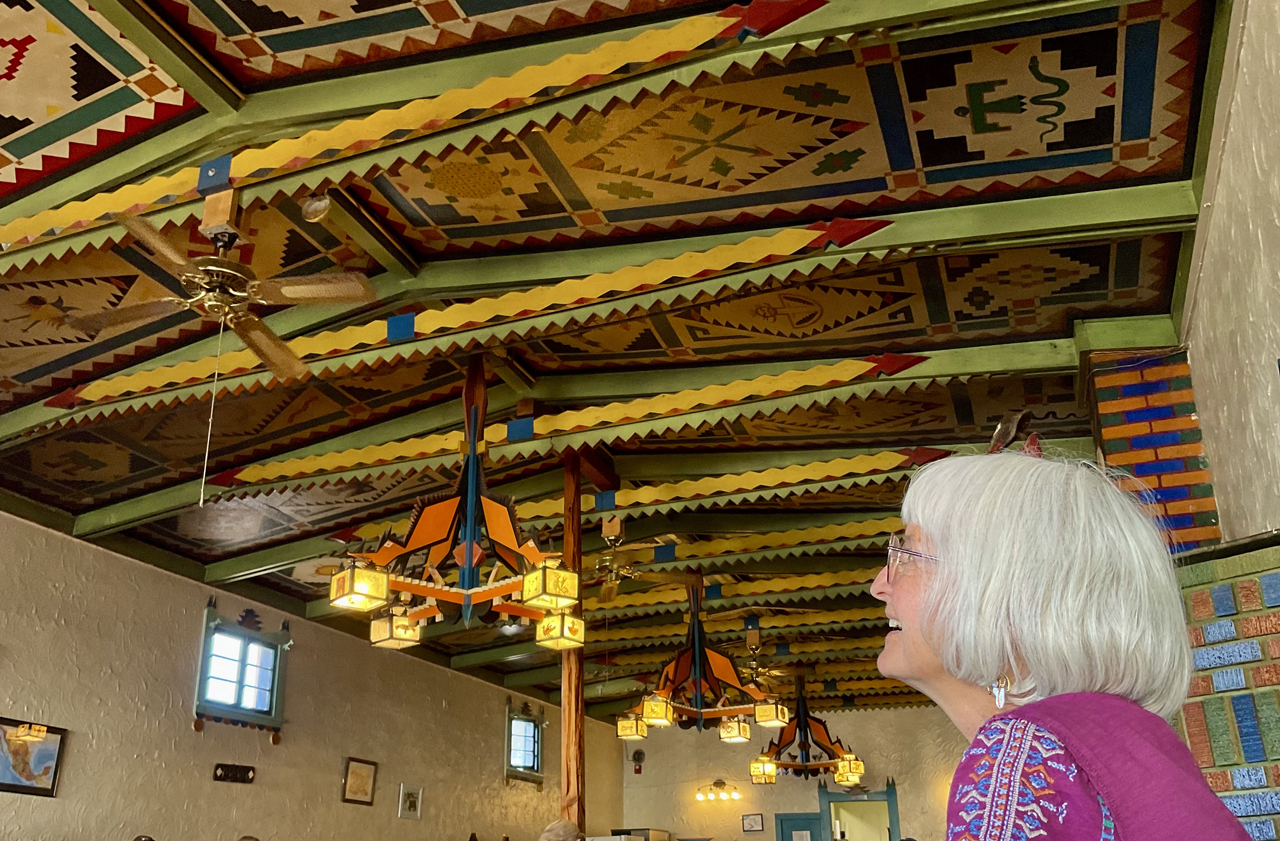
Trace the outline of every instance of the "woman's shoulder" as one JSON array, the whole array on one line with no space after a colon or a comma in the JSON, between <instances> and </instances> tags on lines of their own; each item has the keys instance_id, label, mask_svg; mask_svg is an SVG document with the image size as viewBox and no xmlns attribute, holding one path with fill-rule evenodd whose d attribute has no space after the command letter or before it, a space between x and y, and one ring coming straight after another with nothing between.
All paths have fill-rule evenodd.
<instances>
[{"instance_id":1,"label":"woman's shoulder","mask_svg":"<svg viewBox=\"0 0 1280 841\"><path fill-rule=\"evenodd\" d=\"M1045 836L1049 839L1109 839L1109 816L1097 793L1063 741L1055 733L1031 721L1013 716L986 721L962 756L954 778L948 810L948 841L983 841L996 838Z\"/></svg>"}]
</instances>

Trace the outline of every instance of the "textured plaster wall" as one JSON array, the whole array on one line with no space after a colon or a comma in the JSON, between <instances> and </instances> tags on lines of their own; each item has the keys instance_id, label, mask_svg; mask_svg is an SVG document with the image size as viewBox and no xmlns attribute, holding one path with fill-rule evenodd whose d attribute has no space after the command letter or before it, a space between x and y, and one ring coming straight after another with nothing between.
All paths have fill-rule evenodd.
<instances>
[{"instance_id":1,"label":"textured plaster wall","mask_svg":"<svg viewBox=\"0 0 1280 841\"><path fill-rule=\"evenodd\" d=\"M1237 0L1210 154L1210 165L1183 328L1189 348L1197 403L1220 512L1223 536L1230 540L1280 527L1280 289L1280 4L1272 0Z\"/></svg>"},{"instance_id":2,"label":"textured plaster wall","mask_svg":"<svg viewBox=\"0 0 1280 841\"><path fill-rule=\"evenodd\" d=\"M651 827L670 830L674 837L712 837L717 841L775 841L774 813L818 811L817 781L780 777L774 786L753 786L746 772L749 762L777 731L754 729L751 744L723 745L714 732L700 733L668 728L651 731L648 740L626 745L627 758L637 745L647 753L642 775L634 775L631 763L624 756L623 811L627 827ZM967 742L939 709L931 707L896 710L871 710L828 713L824 717L833 733L867 764L863 785L875 791L883 788L887 776L896 778L902 836L925 841L944 841L946 802L952 775ZM695 790L719 777L737 786L743 799L710 805L696 801ZM758 812L764 815L765 833L742 833L740 815Z\"/></svg>"},{"instance_id":3,"label":"textured plaster wall","mask_svg":"<svg viewBox=\"0 0 1280 841\"><path fill-rule=\"evenodd\" d=\"M0 513L0 715L64 727L70 732L56 799L0 793L0 840L127 841L142 833L163 841L237 838L396 841L400 839L465 840L473 830L482 841L534 839L545 825L559 816L559 709L547 704L544 765L548 772L542 794L529 784L502 781L506 691L303 620L294 619L285 688L286 718L282 745L272 746L264 733L211 723L199 734L191 728L203 609L211 589ZM621 821L620 744L606 724L587 721L588 829L605 831ZM340 803L340 781L347 755L379 762L373 807ZM424 818L418 822L396 818L398 787L401 782L424 787ZM251 786L212 782L216 762L256 765L258 776ZM251 605L264 616L264 627L278 628L284 614L220 593L219 610L228 617Z\"/></svg>"}]
</instances>

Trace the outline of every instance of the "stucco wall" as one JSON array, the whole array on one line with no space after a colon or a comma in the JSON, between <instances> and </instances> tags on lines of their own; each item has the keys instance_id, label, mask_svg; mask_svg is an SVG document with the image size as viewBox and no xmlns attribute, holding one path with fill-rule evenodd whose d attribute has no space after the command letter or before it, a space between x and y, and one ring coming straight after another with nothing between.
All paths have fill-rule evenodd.
<instances>
[{"instance_id":1,"label":"stucco wall","mask_svg":"<svg viewBox=\"0 0 1280 841\"><path fill-rule=\"evenodd\" d=\"M0 840L125 841L144 833L162 841L239 838L389 841L419 839L464 841L473 830L482 841L533 839L559 812L559 709L547 704L544 765L548 772L543 793L528 784L502 781L506 691L303 620L292 620L293 647L286 671L286 718L282 744L274 747L262 732L210 723L201 734L191 728L203 609L211 589L9 516L0 517L0 716L32 720L69 730L57 798L0 793ZM588 720L588 820L592 831L616 826L621 818L620 745L608 725ZM373 807L340 803L340 780L347 755L379 762ZM424 818L418 822L396 818L398 789L401 782L424 787ZM259 775L251 786L212 782L213 767L220 762L254 765ZM253 605L273 631L285 615L220 593L219 610L227 617Z\"/></svg>"},{"instance_id":2,"label":"stucco wall","mask_svg":"<svg viewBox=\"0 0 1280 841\"><path fill-rule=\"evenodd\" d=\"M777 731L753 729L751 744L723 745L715 732L702 733L667 728L651 731L648 740L627 744L626 755L637 746L647 753L643 773L637 776L624 756L623 810L626 826L668 829L677 837L712 837L717 841L775 841L773 814L781 812L816 812L818 804L817 781L780 777L773 786L753 786L747 773L748 763ZM883 788L887 776L896 778L902 836L925 841L944 841L946 803L951 777L967 742L937 707L896 710L865 710L822 714L833 732L867 764L863 785L874 790ZM741 800L710 804L696 801L695 790L719 777L739 787ZM741 814L763 813L765 833L742 833Z\"/></svg>"},{"instance_id":3,"label":"stucco wall","mask_svg":"<svg viewBox=\"0 0 1280 841\"><path fill-rule=\"evenodd\" d=\"M1280 115L1280 4L1270 0L1236 0L1221 97L1216 113L1214 138L1183 327L1183 339L1188 343L1197 402L1225 539L1229 540L1280 527L1280 311Z\"/></svg>"}]
</instances>

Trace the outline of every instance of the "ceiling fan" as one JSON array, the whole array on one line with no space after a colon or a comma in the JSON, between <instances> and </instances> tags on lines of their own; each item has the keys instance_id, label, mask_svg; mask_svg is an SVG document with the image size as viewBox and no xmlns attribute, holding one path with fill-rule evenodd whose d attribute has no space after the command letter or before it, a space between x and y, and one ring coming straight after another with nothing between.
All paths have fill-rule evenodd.
<instances>
[{"instance_id":1,"label":"ceiling fan","mask_svg":"<svg viewBox=\"0 0 1280 841\"><path fill-rule=\"evenodd\" d=\"M611 517L603 522L602 533L608 548L598 561L593 572L603 579L601 585L598 601L605 604L614 601L618 595L621 582L623 578L686 586L701 586L702 577L688 573L648 571L639 569L628 563L615 561L615 552L623 541L622 520L618 517Z\"/></svg>"},{"instance_id":2,"label":"ceiling fan","mask_svg":"<svg viewBox=\"0 0 1280 841\"><path fill-rule=\"evenodd\" d=\"M159 262L175 274L189 297L165 298L67 319L66 324L93 337L109 328L158 319L184 310L193 310L230 328L279 379L300 378L308 372L304 363L274 331L248 309L253 305L301 305L347 303L372 303L378 295L362 272L340 272L259 279L249 266L226 256L240 237L233 230L219 230L209 238L218 250L216 256L187 257L147 221L132 214L116 214L113 218L151 252Z\"/></svg>"}]
</instances>

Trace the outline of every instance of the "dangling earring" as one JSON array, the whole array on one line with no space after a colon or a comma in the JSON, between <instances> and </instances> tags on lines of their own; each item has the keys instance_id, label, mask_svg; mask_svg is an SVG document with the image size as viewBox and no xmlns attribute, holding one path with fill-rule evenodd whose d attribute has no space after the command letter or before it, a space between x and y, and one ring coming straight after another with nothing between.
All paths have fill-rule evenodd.
<instances>
[{"instance_id":1,"label":"dangling earring","mask_svg":"<svg viewBox=\"0 0 1280 841\"><path fill-rule=\"evenodd\" d=\"M1004 675L1000 674L995 682L988 686L988 694L994 697L997 709L1004 709L1006 700L1006 693L1010 685L1008 678Z\"/></svg>"}]
</instances>

